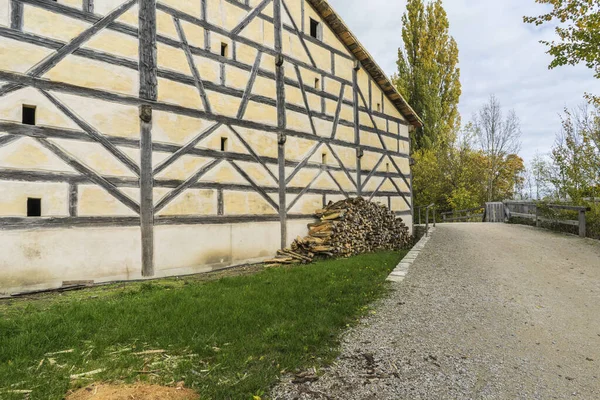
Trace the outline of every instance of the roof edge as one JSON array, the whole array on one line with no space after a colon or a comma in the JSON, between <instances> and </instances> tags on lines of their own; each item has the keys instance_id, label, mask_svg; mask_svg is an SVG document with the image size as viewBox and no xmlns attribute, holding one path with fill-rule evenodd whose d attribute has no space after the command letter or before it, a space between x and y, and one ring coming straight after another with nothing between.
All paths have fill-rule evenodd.
<instances>
[{"instance_id":1,"label":"roof edge","mask_svg":"<svg viewBox=\"0 0 600 400\"><path fill-rule=\"evenodd\" d=\"M346 24L342 19L333 9L326 0L307 0L345 45L350 52L354 55L364 68L368 72L384 93L396 107L401 114L415 127L418 128L424 126L423 122L419 116L398 91L389 78L371 55L350 30Z\"/></svg>"}]
</instances>

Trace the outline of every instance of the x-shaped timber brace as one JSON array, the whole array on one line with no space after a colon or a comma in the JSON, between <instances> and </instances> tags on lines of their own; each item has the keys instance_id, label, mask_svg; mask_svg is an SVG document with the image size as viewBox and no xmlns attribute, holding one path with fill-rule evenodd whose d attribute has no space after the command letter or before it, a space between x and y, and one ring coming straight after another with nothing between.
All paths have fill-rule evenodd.
<instances>
[{"instance_id":1,"label":"x-shaped timber brace","mask_svg":"<svg viewBox=\"0 0 600 400\"><path fill-rule=\"evenodd\" d=\"M390 118L371 109L372 96L370 79L368 103L358 84L358 71L362 68L359 60L304 34L304 1L300 24L295 20L285 0L263 0L254 9L235 0L224 0L248 11L238 26L228 31L207 21L207 0L201 0L201 15L199 19L155 0L128 0L102 18L94 13L94 0L83 0L82 10L43 0L11 0L11 28L0 27L0 36L52 49L52 53L24 74L0 71L0 80L9 82L0 87L0 98L24 87L34 87L81 131L35 126L27 127L11 122L0 122L0 147L8 145L22 137L31 137L75 170L79 175L49 172L0 170L0 179L68 182L70 218L65 219L74 226L94 226L99 223L117 223L121 226L141 226L142 248L142 275L154 276L154 225L178 222L176 218L156 217L158 213L185 191L192 188L216 188L219 192L219 217L191 217L187 220L207 223L224 220L229 221L279 220L281 227L281 247L287 246L287 219L308 216L289 214L302 197L310 193L360 195L373 199L389 181L411 210L410 192L403 192L393 178L400 177L412 192L412 184L401 171L393 156L409 157L389 149L383 137L401 139L389 132ZM41 77L69 55L77 56L139 71L139 93L137 97L46 80ZM139 110L140 140L102 134L56 96L55 92L71 94L136 106ZM23 3L89 22L91 26L67 42L23 32ZM181 146L152 142L153 110L209 120L213 123ZM77 217L78 185L87 182L96 184L139 216L109 219ZM98 144L136 177L132 178L105 177L52 141L61 137ZM275 217L242 216L237 219L223 215L223 189L255 191L279 214ZM139 62L82 47L104 28L139 38ZM193 109L158 101L158 78L167 79L195 87L202 102L202 109ZM189 43L182 21L204 28L205 43L208 47L211 31L232 40L234 56L225 60L211 52L209 47L201 49ZM213 158L183 181L160 179L158 175L186 155ZM198 144L221 128L227 128L249 154L242 154L198 148ZM239 132L239 128L255 129L277 136L277 159L261 156ZM157 61L157 43L180 49L185 55L191 76L160 68ZM274 48L266 47L240 35L257 18L274 24ZM225 185L198 181L222 163L230 165L249 185ZM236 118L215 114L206 90L241 98ZM244 119L250 100L277 107L277 125L273 126ZM315 141L314 145L299 163L286 159L286 143L289 136ZM193 56L204 57L221 63L221 85L203 79ZM339 96L305 84L300 68L320 74L323 86L325 78L340 82ZM245 90L241 91L225 86L225 64L250 72ZM308 59L308 64L283 53L282 39L284 30L297 37ZM238 162L251 162L261 166L275 186L265 187L254 181ZM157 9L170 15L179 41L157 34ZM331 71L319 69L307 42L323 47L331 53ZM274 80L276 88L276 100L252 93L258 76ZM307 115L311 134L288 128L286 110ZM335 75L335 56L354 60L353 79L349 82ZM247 65L235 59L235 46L237 42L256 48L257 54L253 65ZM63 222L59 217L30 223L5 222L0 219L0 229L17 229L27 226L57 226ZM347 168L333 146L352 147L356 152L356 169ZM317 172L308 185L298 188L289 186L302 169L313 169ZM324 146L339 165L316 165L309 160ZM139 4L137 29L116 21L136 4ZM364 178L361 162L365 150L381 156ZM286 102L285 86L299 88L304 107ZM340 191L313 189L314 185L323 174L327 174ZM377 134L382 148L361 144L361 131ZM354 128L354 144L336 138L341 125ZM328 136L319 135L314 118L332 122L332 131ZM259 68L265 53L275 59L275 73ZM342 171L354 189L348 192L331 172ZM139 148L140 153L139 165L119 147ZM135 201L122 191L123 187L140 188L140 201ZM311 110L308 93L321 97L321 111ZM170 155L154 167L152 161L153 151L166 152ZM335 115L327 115L324 105L326 98L336 102ZM155 202L153 191L156 186L172 189ZM352 106L353 121L342 120L343 106ZM375 176L383 178L374 191L366 192L367 185ZM395 172L379 173L378 168L387 159ZM378 129L376 117L386 117L386 132ZM367 114L372 127L360 124L360 112ZM285 67L294 70L296 81L285 77ZM262 13L271 2L273 7L273 18ZM352 90L352 102L345 99L346 90ZM277 164L279 170L275 174L267 164ZM281 23L284 12L292 26ZM286 194L297 194L287 205ZM278 192L278 201L274 201L269 194ZM286 175L286 167L294 168ZM403 121L392 121L400 126Z\"/></svg>"}]
</instances>

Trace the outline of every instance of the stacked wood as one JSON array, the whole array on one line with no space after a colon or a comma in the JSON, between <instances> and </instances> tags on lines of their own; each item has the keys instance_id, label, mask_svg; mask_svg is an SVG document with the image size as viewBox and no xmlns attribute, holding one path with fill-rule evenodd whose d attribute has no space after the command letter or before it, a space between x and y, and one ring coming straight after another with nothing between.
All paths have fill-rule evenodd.
<instances>
[{"instance_id":1,"label":"stacked wood","mask_svg":"<svg viewBox=\"0 0 600 400\"><path fill-rule=\"evenodd\" d=\"M315 212L320 221L308 225L309 235L303 238L299 237L292 243L291 248L279 250L276 258L267 261L268 266L277 266L285 264L308 263L318 256L327 257L349 257L354 255L383 250L397 250L408 247L411 240L408 229L401 219L385 206L381 204L371 202L359 197L336 202L330 202L326 207Z\"/></svg>"}]
</instances>

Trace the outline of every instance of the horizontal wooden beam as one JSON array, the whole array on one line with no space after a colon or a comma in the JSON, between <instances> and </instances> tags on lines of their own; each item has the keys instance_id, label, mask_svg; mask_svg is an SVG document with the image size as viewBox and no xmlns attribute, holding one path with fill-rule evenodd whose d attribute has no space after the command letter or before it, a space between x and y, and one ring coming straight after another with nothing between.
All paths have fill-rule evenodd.
<instances>
[{"instance_id":1,"label":"horizontal wooden beam","mask_svg":"<svg viewBox=\"0 0 600 400\"><path fill-rule=\"evenodd\" d=\"M63 172L52 172L8 169L4 168L0 168L0 181L11 181L39 183L46 183L51 182L56 183L75 184L82 185L87 184L92 185L96 183L93 180L83 175ZM251 185L214 182L199 182L192 184L187 188L192 189L221 190L228 191L255 192L255 187ZM131 178L108 176L101 177L115 187L124 188L139 188L139 179ZM175 179L155 179L153 187L174 189L182 185L186 181ZM306 193L318 195L326 194L331 195L339 194L339 190L311 188ZM292 194L298 194L305 190L305 187L293 186L287 186L287 193ZM278 186L265 186L263 185L259 187L267 193L278 193ZM397 192L381 191L382 196L398 196ZM347 192L352 195L357 195L357 192L351 190ZM373 192L362 192L366 195ZM404 195L408 195L408 192L403 192Z\"/></svg>"},{"instance_id":2,"label":"horizontal wooden beam","mask_svg":"<svg viewBox=\"0 0 600 400\"><path fill-rule=\"evenodd\" d=\"M22 137L61 139L88 142L93 142L93 139L83 132L74 130L59 128L26 125L16 122L0 121L0 129L9 134L0 138L0 142L13 142L6 139L11 138L16 139ZM153 142L153 151L165 153L179 153L186 147L185 154L198 157L219 158L236 161L257 162L252 154L225 152L218 150L195 148L186 148L187 145L182 146L158 142ZM118 136L104 135L115 146L139 149L139 140ZM294 168L300 165L304 168L311 169L322 169L322 163L308 162L308 159L300 161L295 161L287 159L285 166ZM262 163L276 165L278 160L274 157L257 156ZM377 171L373 175L379 177L389 176L402 178L402 175ZM332 170L344 172L344 168L332 165L328 167ZM372 170L363 169L362 174L370 174ZM345 168L349 172L358 172L353 168ZM319 143L321 138L316 138L312 138Z\"/></svg>"},{"instance_id":3,"label":"horizontal wooden beam","mask_svg":"<svg viewBox=\"0 0 600 400\"><path fill-rule=\"evenodd\" d=\"M121 94L59 82L50 81L45 79L4 71L0 71L0 80L3 80L37 88L43 90L50 90L73 94L91 98L135 106L146 105L151 105L153 109L196 118L209 120L239 127L243 127L277 135L278 128L272 125L239 119L222 115L216 115L199 110L163 102L144 100L134 96ZM404 158L409 158L408 154L387 151L377 147L362 145L358 146L354 143L343 141L338 139L322 138L325 143L355 149L359 147L365 151L383 154L389 154ZM285 134L292 137L314 140L314 134L285 128Z\"/></svg>"}]
</instances>

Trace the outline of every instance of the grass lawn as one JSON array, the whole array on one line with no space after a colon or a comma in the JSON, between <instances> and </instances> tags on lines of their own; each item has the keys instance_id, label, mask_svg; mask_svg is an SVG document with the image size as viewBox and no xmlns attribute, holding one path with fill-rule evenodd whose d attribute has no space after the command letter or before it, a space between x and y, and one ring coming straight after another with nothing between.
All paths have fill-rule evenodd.
<instances>
[{"instance_id":1,"label":"grass lawn","mask_svg":"<svg viewBox=\"0 0 600 400\"><path fill-rule=\"evenodd\" d=\"M0 399L23 399L23 395L10 391L31 390L30 399L61 399L69 389L99 381L116 383L142 381L170 385L184 380L185 386L197 390L203 399L251 399L253 395L262 396L277 380L282 372L322 365L335 357L339 336L343 329L369 310L368 305L386 292L385 279L405 253L386 252L359 256L349 259L318 262L308 266L265 270L251 275L228 277L210 281L183 278L99 288L59 295L46 296L41 300L0 301ZM91 376L76 378L70 376L101 369Z\"/></svg>"}]
</instances>

